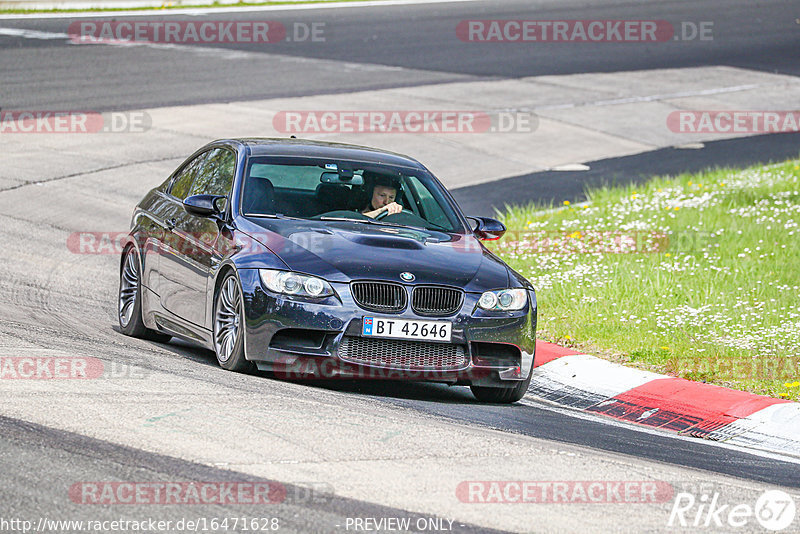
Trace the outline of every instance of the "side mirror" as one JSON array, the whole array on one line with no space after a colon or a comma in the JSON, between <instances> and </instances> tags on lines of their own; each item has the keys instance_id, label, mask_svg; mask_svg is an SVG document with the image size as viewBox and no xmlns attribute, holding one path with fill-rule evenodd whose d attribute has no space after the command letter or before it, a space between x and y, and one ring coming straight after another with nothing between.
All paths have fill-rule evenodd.
<instances>
[{"instance_id":1,"label":"side mirror","mask_svg":"<svg viewBox=\"0 0 800 534\"><path fill-rule=\"evenodd\" d=\"M210 217L219 216L222 212L217 203L221 200L226 198L225 196L202 194L188 196L183 202L183 205L186 211L191 214L202 217Z\"/></svg>"},{"instance_id":2,"label":"side mirror","mask_svg":"<svg viewBox=\"0 0 800 534\"><path fill-rule=\"evenodd\" d=\"M481 240L496 240L501 238L506 231L506 227L498 220L486 217L467 217L477 223L472 232Z\"/></svg>"}]
</instances>

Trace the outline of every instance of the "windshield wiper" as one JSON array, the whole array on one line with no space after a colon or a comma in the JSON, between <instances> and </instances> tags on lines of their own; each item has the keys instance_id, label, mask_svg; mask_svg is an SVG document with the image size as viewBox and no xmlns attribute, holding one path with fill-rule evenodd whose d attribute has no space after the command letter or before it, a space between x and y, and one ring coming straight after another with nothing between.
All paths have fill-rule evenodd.
<instances>
[{"instance_id":1,"label":"windshield wiper","mask_svg":"<svg viewBox=\"0 0 800 534\"><path fill-rule=\"evenodd\" d=\"M445 227L437 224L438 223L433 223L429 221L426 221L427 225L431 225L436 228L432 228L429 226L425 226L425 229L435 230L436 229L440 229L446 232L452 232L452 230Z\"/></svg>"},{"instance_id":2,"label":"windshield wiper","mask_svg":"<svg viewBox=\"0 0 800 534\"><path fill-rule=\"evenodd\" d=\"M362 219L350 218L328 217L322 217L318 220L329 221L338 221L357 222L374 225L386 226L390 227L411 228L417 228L411 226L395 223L385 222L381 221L377 221L371 218Z\"/></svg>"},{"instance_id":3,"label":"windshield wiper","mask_svg":"<svg viewBox=\"0 0 800 534\"><path fill-rule=\"evenodd\" d=\"M296 217L287 216L283 214L245 214L244 217L267 218L271 218L291 220L304 220L304 219Z\"/></svg>"},{"instance_id":4,"label":"windshield wiper","mask_svg":"<svg viewBox=\"0 0 800 534\"><path fill-rule=\"evenodd\" d=\"M320 217L314 220L327 221L340 221L359 222L363 222L368 223L372 220L354 218L338 217Z\"/></svg>"}]
</instances>

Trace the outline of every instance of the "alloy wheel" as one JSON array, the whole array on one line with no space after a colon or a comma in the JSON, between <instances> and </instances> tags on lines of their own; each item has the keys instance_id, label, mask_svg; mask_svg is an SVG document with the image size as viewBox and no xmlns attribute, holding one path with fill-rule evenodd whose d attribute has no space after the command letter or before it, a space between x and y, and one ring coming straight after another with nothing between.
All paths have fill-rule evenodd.
<instances>
[{"instance_id":1,"label":"alloy wheel","mask_svg":"<svg viewBox=\"0 0 800 534\"><path fill-rule=\"evenodd\" d=\"M240 324L239 311L241 307L241 294L235 276L230 276L225 281L218 295L214 323L214 340L216 353L220 362L227 362L233 353L239 333Z\"/></svg>"},{"instance_id":2,"label":"alloy wheel","mask_svg":"<svg viewBox=\"0 0 800 534\"><path fill-rule=\"evenodd\" d=\"M124 327L128 325L132 317L135 307L138 290L139 276L138 264L135 252L131 249L126 257L121 277L118 305L120 324Z\"/></svg>"}]
</instances>

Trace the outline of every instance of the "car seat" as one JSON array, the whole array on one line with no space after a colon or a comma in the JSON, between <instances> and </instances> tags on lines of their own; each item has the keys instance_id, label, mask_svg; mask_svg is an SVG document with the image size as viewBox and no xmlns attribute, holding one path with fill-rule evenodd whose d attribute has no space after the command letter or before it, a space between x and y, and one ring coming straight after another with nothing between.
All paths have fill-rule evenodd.
<instances>
[{"instance_id":1,"label":"car seat","mask_svg":"<svg viewBox=\"0 0 800 534\"><path fill-rule=\"evenodd\" d=\"M332 211L348 209L351 195L351 190L348 186L344 185L325 183L321 183L317 186L315 194L319 209L319 213L323 213Z\"/></svg>"},{"instance_id":2,"label":"car seat","mask_svg":"<svg viewBox=\"0 0 800 534\"><path fill-rule=\"evenodd\" d=\"M269 179L250 177L245 188L244 197L242 204L243 209L243 213L257 213L270 214L275 213L275 193L273 184Z\"/></svg>"}]
</instances>

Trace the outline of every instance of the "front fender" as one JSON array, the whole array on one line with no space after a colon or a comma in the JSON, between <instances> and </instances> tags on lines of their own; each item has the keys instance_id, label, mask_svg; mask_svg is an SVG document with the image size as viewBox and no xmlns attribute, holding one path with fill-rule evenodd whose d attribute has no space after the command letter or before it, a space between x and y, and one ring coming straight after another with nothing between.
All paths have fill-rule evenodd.
<instances>
[{"instance_id":1,"label":"front fender","mask_svg":"<svg viewBox=\"0 0 800 534\"><path fill-rule=\"evenodd\" d=\"M230 271L234 271L241 284L243 273L247 271L253 271L258 276L257 268L287 269L286 264L276 255L261 243L245 234L238 234L231 241L226 254L221 256L211 274L211 279L209 280L206 316L209 329L213 331L213 323L214 301L218 290L225 275Z\"/></svg>"}]
</instances>

